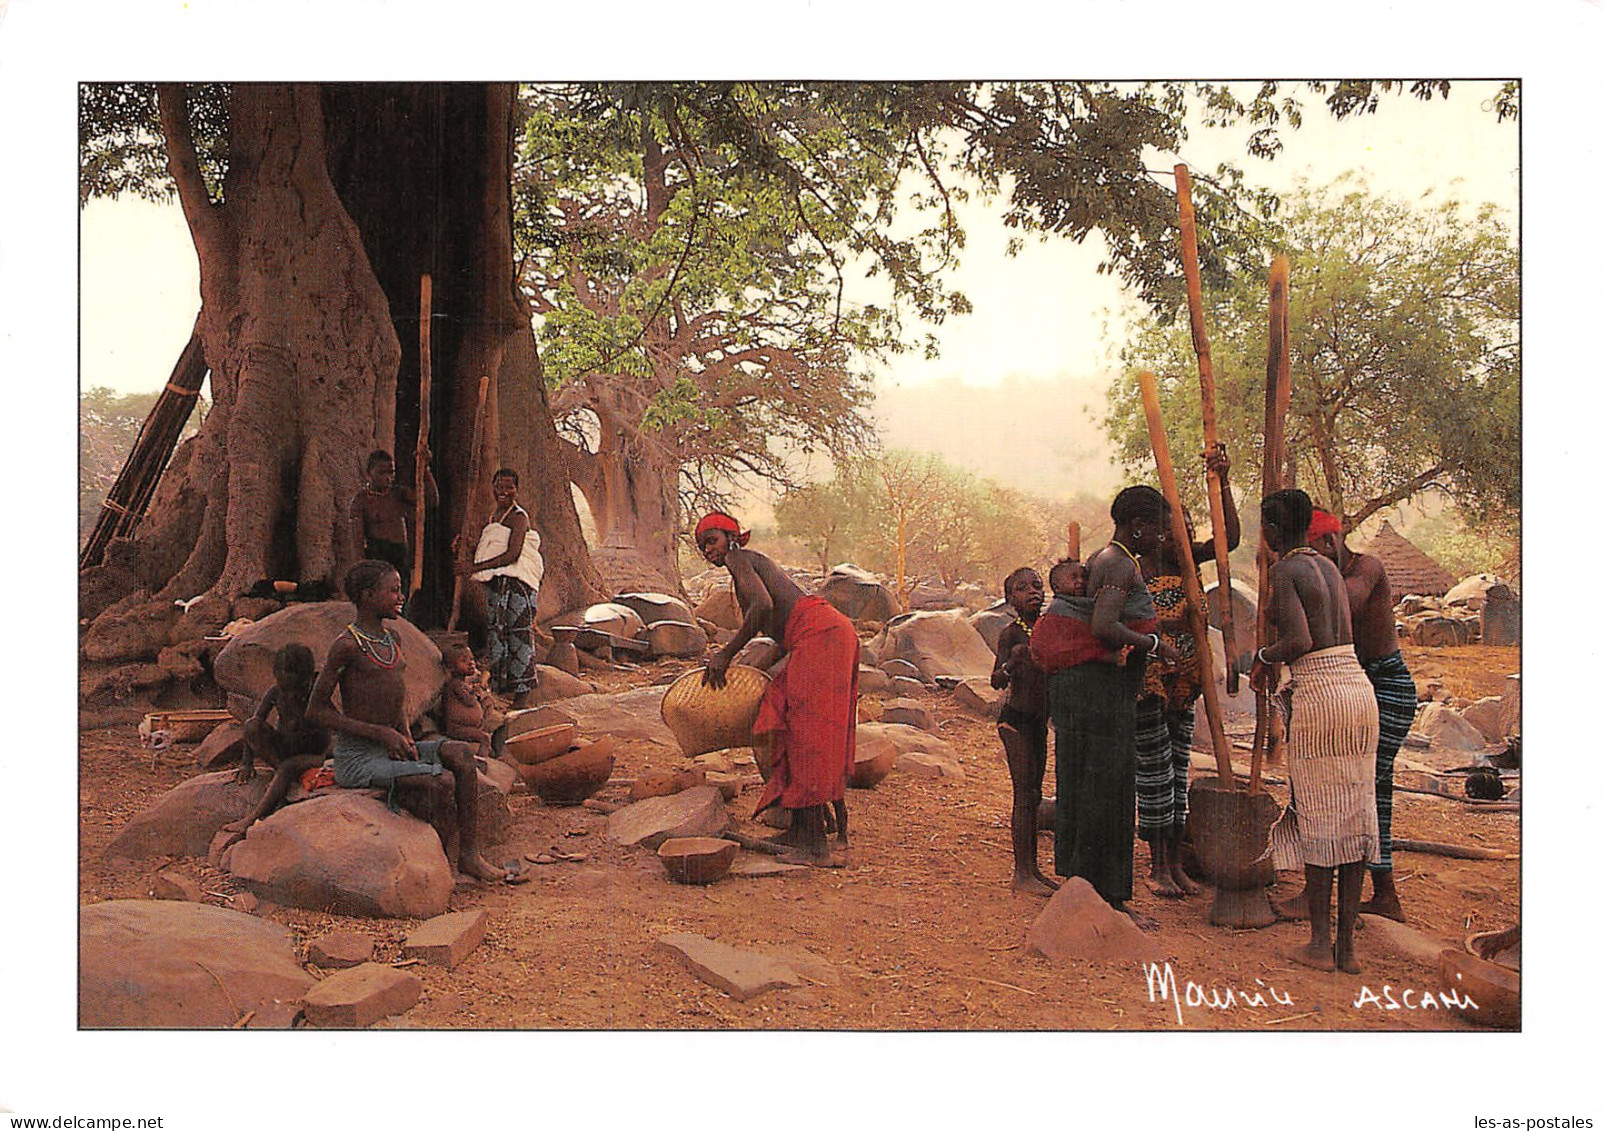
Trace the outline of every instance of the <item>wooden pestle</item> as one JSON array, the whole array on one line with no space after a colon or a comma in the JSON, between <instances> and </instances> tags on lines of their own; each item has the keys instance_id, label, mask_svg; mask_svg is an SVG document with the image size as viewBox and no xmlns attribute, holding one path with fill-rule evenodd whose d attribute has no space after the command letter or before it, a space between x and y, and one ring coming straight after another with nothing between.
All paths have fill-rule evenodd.
<instances>
[{"instance_id":1,"label":"wooden pestle","mask_svg":"<svg viewBox=\"0 0 1603 1131\"><path fill-rule=\"evenodd\" d=\"M1138 376L1153 450L1164 494L1170 509L1170 537L1174 539L1179 552L1182 582L1187 599L1191 630L1196 641L1205 711L1216 758L1218 777L1227 789L1235 789L1235 781L1230 760L1230 745L1225 737L1213 674L1207 621L1202 612L1202 593L1185 527L1175 476L1157 397L1155 378L1151 371L1143 370Z\"/></svg>"}]
</instances>

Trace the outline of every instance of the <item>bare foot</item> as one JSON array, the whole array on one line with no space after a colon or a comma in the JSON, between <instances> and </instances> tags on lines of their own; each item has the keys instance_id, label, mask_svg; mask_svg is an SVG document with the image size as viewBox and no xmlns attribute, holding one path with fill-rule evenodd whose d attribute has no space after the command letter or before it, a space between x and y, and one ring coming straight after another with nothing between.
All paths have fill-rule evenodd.
<instances>
[{"instance_id":1,"label":"bare foot","mask_svg":"<svg viewBox=\"0 0 1603 1131\"><path fill-rule=\"evenodd\" d=\"M1172 899L1182 898L1185 894L1167 870L1161 870L1150 879L1147 885L1150 891L1161 898Z\"/></svg>"},{"instance_id":2,"label":"bare foot","mask_svg":"<svg viewBox=\"0 0 1603 1131\"><path fill-rule=\"evenodd\" d=\"M776 857L780 862L807 866L811 867L836 869L845 867L845 860L831 852L827 846L820 852L810 852L798 849Z\"/></svg>"},{"instance_id":3,"label":"bare foot","mask_svg":"<svg viewBox=\"0 0 1603 1131\"><path fill-rule=\"evenodd\" d=\"M459 870L465 875L487 882L507 882L512 874L505 869L492 865L477 854L468 855L464 854L459 863Z\"/></svg>"},{"instance_id":4,"label":"bare foot","mask_svg":"<svg viewBox=\"0 0 1603 1131\"><path fill-rule=\"evenodd\" d=\"M254 762L248 762L241 765L234 775L233 780L235 784L244 784L249 782L255 777L255 769Z\"/></svg>"},{"instance_id":5,"label":"bare foot","mask_svg":"<svg viewBox=\"0 0 1603 1131\"><path fill-rule=\"evenodd\" d=\"M1276 914L1280 919L1288 921L1303 921L1309 918L1307 894L1305 890L1287 900L1278 902L1271 899L1271 905Z\"/></svg>"},{"instance_id":6,"label":"bare foot","mask_svg":"<svg viewBox=\"0 0 1603 1131\"><path fill-rule=\"evenodd\" d=\"M1177 862L1170 872L1172 879L1185 895L1194 896L1202 893L1204 889L1187 875L1182 867Z\"/></svg>"},{"instance_id":7,"label":"bare foot","mask_svg":"<svg viewBox=\"0 0 1603 1131\"><path fill-rule=\"evenodd\" d=\"M840 833L836 839L838 847L844 849L849 848L849 842L845 833Z\"/></svg>"},{"instance_id":8,"label":"bare foot","mask_svg":"<svg viewBox=\"0 0 1603 1131\"><path fill-rule=\"evenodd\" d=\"M1015 873L1011 882L1011 889L1015 892L1027 894L1051 896L1057 889L1042 876L1025 873Z\"/></svg>"},{"instance_id":9,"label":"bare foot","mask_svg":"<svg viewBox=\"0 0 1603 1131\"><path fill-rule=\"evenodd\" d=\"M1371 914L1387 918L1401 923L1407 921L1398 899L1395 893L1390 893L1389 897L1376 896L1359 904L1358 910L1359 914Z\"/></svg>"},{"instance_id":10,"label":"bare foot","mask_svg":"<svg viewBox=\"0 0 1603 1131\"><path fill-rule=\"evenodd\" d=\"M800 844L793 826L775 835L765 838L766 843L777 846L789 848L796 848Z\"/></svg>"},{"instance_id":11,"label":"bare foot","mask_svg":"<svg viewBox=\"0 0 1603 1131\"><path fill-rule=\"evenodd\" d=\"M1112 908L1127 915L1135 926L1142 931L1153 931L1158 929L1159 925L1157 921L1127 905L1114 904Z\"/></svg>"},{"instance_id":12,"label":"bare foot","mask_svg":"<svg viewBox=\"0 0 1603 1131\"><path fill-rule=\"evenodd\" d=\"M1333 956L1333 949L1327 946L1319 946L1312 942L1287 953L1286 957L1296 963L1326 972L1334 972L1336 968Z\"/></svg>"},{"instance_id":13,"label":"bare foot","mask_svg":"<svg viewBox=\"0 0 1603 1131\"><path fill-rule=\"evenodd\" d=\"M1338 947L1336 953L1336 965L1341 971L1351 974L1360 974L1362 970L1351 947L1344 949Z\"/></svg>"}]
</instances>

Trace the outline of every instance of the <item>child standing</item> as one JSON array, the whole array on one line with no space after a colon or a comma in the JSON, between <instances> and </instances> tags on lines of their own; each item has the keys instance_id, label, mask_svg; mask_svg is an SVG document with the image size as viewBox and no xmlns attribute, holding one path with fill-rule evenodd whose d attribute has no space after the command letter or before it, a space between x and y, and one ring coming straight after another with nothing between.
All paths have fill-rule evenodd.
<instances>
[{"instance_id":1,"label":"child standing","mask_svg":"<svg viewBox=\"0 0 1603 1131\"><path fill-rule=\"evenodd\" d=\"M1040 872L1037 856L1037 815L1040 807L1047 752L1047 706L1044 674L1030 656L1030 638L1045 599L1040 574L1026 566L1011 572L1004 582L1004 595L1015 616L997 639L995 664L990 678L993 688L1009 690L1008 698L998 718L998 728L1012 784L1011 834L1014 863L1012 888L1016 891L1050 895L1057 887Z\"/></svg>"}]
</instances>

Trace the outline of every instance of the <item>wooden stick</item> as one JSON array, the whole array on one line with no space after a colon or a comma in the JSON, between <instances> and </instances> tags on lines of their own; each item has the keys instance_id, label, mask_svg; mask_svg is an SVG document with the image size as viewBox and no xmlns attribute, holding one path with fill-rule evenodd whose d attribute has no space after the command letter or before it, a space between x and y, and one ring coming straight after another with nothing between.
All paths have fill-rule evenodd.
<instances>
[{"instance_id":1,"label":"wooden stick","mask_svg":"<svg viewBox=\"0 0 1603 1131\"><path fill-rule=\"evenodd\" d=\"M1184 515L1180 505L1176 481L1157 397L1155 378L1150 371L1144 370L1138 375L1153 450L1164 494L1170 509L1171 535L1179 550L1182 582L1187 599L1191 630L1198 644L1197 650L1205 709L1216 759L1218 777L1227 789L1235 789L1235 780L1230 761L1230 744L1225 736L1213 676L1211 650L1208 646L1207 621L1202 612L1202 593L1192 556L1190 539L1186 537Z\"/></svg>"},{"instance_id":2,"label":"wooden stick","mask_svg":"<svg viewBox=\"0 0 1603 1131\"><path fill-rule=\"evenodd\" d=\"M1211 450L1218 442L1215 382L1203 309L1194 212L1191 199L1191 182L1187 166L1175 165L1179 203L1182 258L1185 272L1192 339L1197 357L1201 391L1202 418L1205 444ZM1226 675L1228 693L1235 695L1239 689L1239 678L1234 660L1237 654L1234 645L1233 591L1230 582L1229 547L1225 527L1222 481L1218 472L1210 469L1207 474L1207 488L1219 592L1222 596L1220 624L1225 654L1229 659ZM1199 647L1206 647L1207 637L1199 637Z\"/></svg>"},{"instance_id":3,"label":"wooden stick","mask_svg":"<svg viewBox=\"0 0 1603 1131\"><path fill-rule=\"evenodd\" d=\"M1285 414L1289 399L1289 350L1288 335L1289 259L1280 254L1272 262L1269 279L1268 312L1269 338L1266 366L1265 415L1261 499L1280 489L1283 464ZM1269 573L1275 555L1261 537L1257 556L1258 578L1258 601L1256 647L1263 648L1273 643L1267 613L1270 598ZM1256 695L1257 714L1248 791L1256 793L1263 761L1270 742L1269 723L1269 692L1265 691ZM1270 668L1269 679L1271 688L1279 682L1277 665Z\"/></svg>"},{"instance_id":4,"label":"wooden stick","mask_svg":"<svg viewBox=\"0 0 1603 1131\"><path fill-rule=\"evenodd\" d=\"M1079 521L1071 520L1068 525L1068 558L1076 561L1080 560L1081 527Z\"/></svg>"},{"instance_id":5,"label":"wooden stick","mask_svg":"<svg viewBox=\"0 0 1603 1131\"><path fill-rule=\"evenodd\" d=\"M1482 860L1505 861L1519 859L1518 855L1490 849L1444 843L1393 837L1394 849L1468 860Z\"/></svg>"},{"instance_id":6,"label":"wooden stick","mask_svg":"<svg viewBox=\"0 0 1603 1131\"><path fill-rule=\"evenodd\" d=\"M732 840L744 848L761 853L777 856L790 855L794 850L785 846L774 844L762 839L734 830L727 830L716 835L724 839Z\"/></svg>"},{"instance_id":7,"label":"wooden stick","mask_svg":"<svg viewBox=\"0 0 1603 1131\"><path fill-rule=\"evenodd\" d=\"M432 280L430 274L423 273L420 283L420 324L419 329L420 377L419 420L414 462L415 506L413 533L413 566L410 588L411 595L416 595L422 585L426 500L427 460L431 427L431 388L432 382L431 333Z\"/></svg>"},{"instance_id":8,"label":"wooden stick","mask_svg":"<svg viewBox=\"0 0 1603 1131\"><path fill-rule=\"evenodd\" d=\"M477 489L480 460L481 434L490 376L488 370L480 377L470 450L470 460L462 522L459 528L459 537L466 532L469 519L473 512L473 499ZM459 618L462 593L465 575L458 574L455 579L451 612L448 624L448 630L454 630ZM467 550L467 560L471 561L474 550Z\"/></svg>"}]
</instances>

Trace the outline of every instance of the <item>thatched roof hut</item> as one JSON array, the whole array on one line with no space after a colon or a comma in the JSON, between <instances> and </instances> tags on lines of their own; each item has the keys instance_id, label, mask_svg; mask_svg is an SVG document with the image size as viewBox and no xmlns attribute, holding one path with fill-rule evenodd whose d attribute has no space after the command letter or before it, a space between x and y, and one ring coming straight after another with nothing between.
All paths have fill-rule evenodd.
<instances>
[{"instance_id":1,"label":"thatched roof hut","mask_svg":"<svg viewBox=\"0 0 1603 1131\"><path fill-rule=\"evenodd\" d=\"M1415 594L1425 596L1442 596L1457 583L1458 579L1448 570L1399 533L1387 522L1383 522L1380 530L1371 541L1366 551L1380 559L1386 570L1394 598Z\"/></svg>"}]
</instances>

